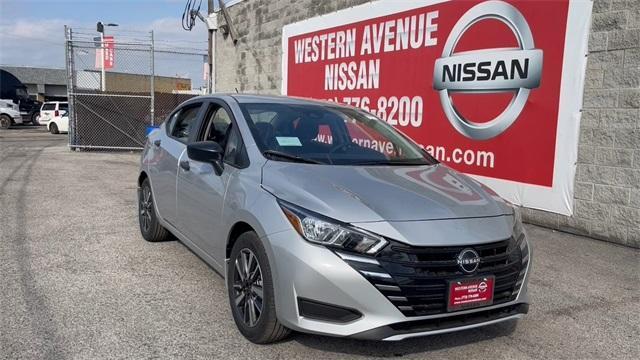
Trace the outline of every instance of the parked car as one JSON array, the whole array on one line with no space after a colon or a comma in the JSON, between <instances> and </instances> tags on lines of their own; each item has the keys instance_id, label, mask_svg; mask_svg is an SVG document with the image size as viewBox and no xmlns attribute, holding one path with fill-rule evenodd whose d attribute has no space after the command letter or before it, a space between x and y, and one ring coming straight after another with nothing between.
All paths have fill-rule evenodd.
<instances>
[{"instance_id":1,"label":"parked car","mask_svg":"<svg viewBox=\"0 0 640 360\"><path fill-rule=\"evenodd\" d=\"M23 124L23 119L18 107L13 101L9 100L0 99L0 129L7 129L12 125L19 124Z\"/></svg>"},{"instance_id":2,"label":"parked car","mask_svg":"<svg viewBox=\"0 0 640 360\"><path fill-rule=\"evenodd\" d=\"M48 127L49 122L55 118L61 116L62 111L68 111L68 102L51 101L53 102L45 102L40 109L40 113L38 121L40 125L44 125Z\"/></svg>"},{"instance_id":3,"label":"parked car","mask_svg":"<svg viewBox=\"0 0 640 360\"><path fill-rule=\"evenodd\" d=\"M232 315L241 333L252 342L267 343L284 338L292 330L320 334L364 339L395 340L467 329L522 318L528 311L527 282L532 255L517 210L487 187L439 162L400 132L367 112L337 104L290 98L232 94L194 98L180 105L160 128L150 133L142 155L139 179L139 220L142 236L150 242L178 238L225 278Z\"/></svg>"},{"instance_id":4,"label":"parked car","mask_svg":"<svg viewBox=\"0 0 640 360\"><path fill-rule=\"evenodd\" d=\"M51 134L67 133L69 128L69 123L68 110L61 110L58 115L59 116L54 116L51 120L46 123L47 128Z\"/></svg>"}]
</instances>

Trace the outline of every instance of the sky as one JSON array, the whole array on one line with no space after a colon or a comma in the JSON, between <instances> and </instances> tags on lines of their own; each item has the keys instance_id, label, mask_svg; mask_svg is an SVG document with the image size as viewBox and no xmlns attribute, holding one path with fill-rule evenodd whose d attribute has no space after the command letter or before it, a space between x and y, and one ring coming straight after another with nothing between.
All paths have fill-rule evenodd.
<instances>
[{"instance_id":1,"label":"sky","mask_svg":"<svg viewBox=\"0 0 640 360\"><path fill-rule=\"evenodd\" d=\"M13 65L60 68L65 68L64 25L68 25L90 38L92 34L99 36L95 29L97 22L115 23L120 26L107 28L107 32L115 36L115 41L144 36L144 33L153 29L157 48L190 48L202 53L207 51L207 33L205 25L198 19L193 31L185 31L181 25L181 17L187 0L0 0L0 65ZM165 55L158 55L157 73L161 75L175 75L192 77L197 80L202 78L203 60L202 56ZM206 13L206 0L202 4L201 12ZM90 63L94 60L89 56L85 63ZM118 64L118 56L116 52L116 64Z\"/></svg>"}]
</instances>

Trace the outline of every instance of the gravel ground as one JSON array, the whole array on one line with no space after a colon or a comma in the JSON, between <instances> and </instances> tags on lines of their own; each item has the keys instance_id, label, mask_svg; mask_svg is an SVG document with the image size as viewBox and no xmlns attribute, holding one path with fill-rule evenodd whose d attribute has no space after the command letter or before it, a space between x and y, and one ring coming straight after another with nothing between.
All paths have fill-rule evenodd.
<instances>
[{"instance_id":1,"label":"gravel ground","mask_svg":"<svg viewBox=\"0 0 640 360\"><path fill-rule=\"evenodd\" d=\"M66 146L66 135L49 135L41 128L24 127L0 132L0 358L40 359L167 358L229 358L260 359L393 357L442 359L521 358L577 359L592 358L636 358L640 353L640 259L638 250L527 225L534 250L534 271L530 282L531 306L529 315L517 324L503 324L457 333L410 340L396 343L371 342L298 334L283 342L268 346L250 344L237 331L229 312L223 279L179 242L153 244L145 242L139 234L136 213L136 181L139 154L128 153L70 152Z\"/></svg>"}]
</instances>

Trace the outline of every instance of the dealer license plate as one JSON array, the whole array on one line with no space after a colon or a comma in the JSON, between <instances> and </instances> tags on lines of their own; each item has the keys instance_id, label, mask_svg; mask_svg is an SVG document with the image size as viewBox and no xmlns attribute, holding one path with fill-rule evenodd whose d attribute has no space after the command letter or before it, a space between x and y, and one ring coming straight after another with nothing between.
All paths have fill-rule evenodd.
<instances>
[{"instance_id":1,"label":"dealer license plate","mask_svg":"<svg viewBox=\"0 0 640 360\"><path fill-rule=\"evenodd\" d=\"M494 286L495 280L495 276L482 276L484 277L462 279L454 280L449 282L448 300L447 311L455 311L484 306L493 304Z\"/></svg>"}]
</instances>

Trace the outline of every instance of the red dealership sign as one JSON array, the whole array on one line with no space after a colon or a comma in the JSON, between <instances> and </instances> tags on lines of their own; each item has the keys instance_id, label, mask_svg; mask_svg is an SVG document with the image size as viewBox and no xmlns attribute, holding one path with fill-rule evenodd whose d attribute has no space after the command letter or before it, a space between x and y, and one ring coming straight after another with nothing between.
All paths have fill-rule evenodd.
<instances>
[{"instance_id":1,"label":"red dealership sign","mask_svg":"<svg viewBox=\"0 0 640 360\"><path fill-rule=\"evenodd\" d=\"M104 36L104 65L105 69L110 69L114 67L115 61L115 42L113 36Z\"/></svg>"},{"instance_id":2,"label":"red dealership sign","mask_svg":"<svg viewBox=\"0 0 640 360\"><path fill-rule=\"evenodd\" d=\"M584 57L591 4L587 2L577 4L564 0L538 1L476 1L378 1L287 26L283 30L283 90L285 94L331 100L363 108L407 134L440 160L456 169L475 176L512 201L528 206L570 214L577 143L577 132L585 64Z\"/></svg>"},{"instance_id":3,"label":"red dealership sign","mask_svg":"<svg viewBox=\"0 0 640 360\"><path fill-rule=\"evenodd\" d=\"M95 68L101 69L103 65L105 69L112 69L115 65L115 41L113 36L104 36L102 44L100 42L100 37L93 38L96 43L96 57Z\"/></svg>"}]
</instances>

